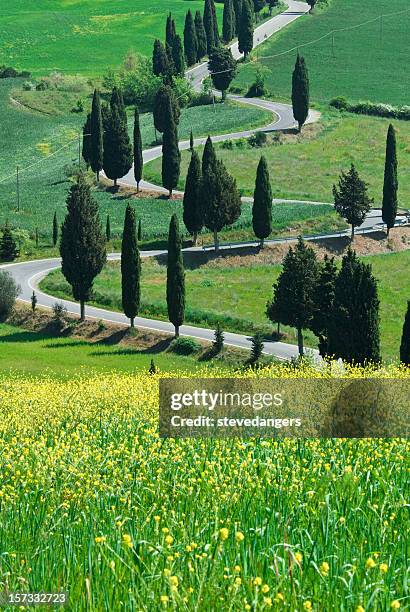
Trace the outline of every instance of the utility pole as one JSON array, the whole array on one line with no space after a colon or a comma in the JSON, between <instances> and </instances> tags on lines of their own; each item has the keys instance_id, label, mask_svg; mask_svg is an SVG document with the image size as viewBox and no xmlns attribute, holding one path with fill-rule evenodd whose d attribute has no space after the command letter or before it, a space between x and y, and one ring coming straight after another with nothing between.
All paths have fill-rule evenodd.
<instances>
[{"instance_id":1,"label":"utility pole","mask_svg":"<svg viewBox=\"0 0 410 612\"><path fill-rule=\"evenodd\" d=\"M21 211L20 210L20 194L19 175L19 166L17 166L16 171L16 183L17 201L17 212Z\"/></svg>"}]
</instances>

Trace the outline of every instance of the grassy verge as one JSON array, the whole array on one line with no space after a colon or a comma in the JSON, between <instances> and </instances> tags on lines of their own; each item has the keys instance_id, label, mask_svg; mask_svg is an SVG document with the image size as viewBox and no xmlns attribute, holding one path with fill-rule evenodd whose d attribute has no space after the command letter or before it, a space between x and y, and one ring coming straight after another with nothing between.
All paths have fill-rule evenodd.
<instances>
[{"instance_id":1,"label":"grassy verge","mask_svg":"<svg viewBox=\"0 0 410 612\"><path fill-rule=\"evenodd\" d=\"M291 134L281 135L279 141L269 140L267 145L261 148L252 147L245 141L232 142L232 149L226 148L226 144L216 144L217 154L237 180L238 187L243 195L253 195L257 165L262 154L266 157L271 173L271 181L273 193L275 198L296 199L332 202L332 185L337 182L341 170L347 170L352 162L355 163L362 177L368 182L370 194L374 197L377 205L381 203L384 171L385 143L389 120L381 118L345 115L326 111L322 124L305 127L302 136ZM399 169L399 197L404 207L410 199L410 177L407 169L410 146L410 122L402 121L393 121L397 134ZM161 184L161 160L155 160L145 167L145 176L149 181ZM180 188L183 188L189 162L189 153L183 152L182 156Z\"/></svg>"},{"instance_id":2,"label":"grassy verge","mask_svg":"<svg viewBox=\"0 0 410 612\"><path fill-rule=\"evenodd\" d=\"M296 51L282 55L284 51L297 48L305 56L309 70L312 101L327 102L333 97L341 95L354 101L365 100L403 105L408 103L408 86L406 54L409 13L383 18L381 26L380 15L394 13L408 9L407 0L392 0L387 4L382 0L360 3L355 0L333 0L326 10L317 11L302 17L266 42L253 54L258 56L258 62L244 65L234 83L245 91L254 80L257 65L262 66L266 81L266 85L272 95L289 100L291 88L291 78ZM346 28L369 21L367 25L356 29L337 32L334 37L334 53L332 53L332 36L322 37L332 31ZM320 39L317 43L303 47L304 43Z\"/></svg>"},{"instance_id":3,"label":"grassy verge","mask_svg":"<svg viewBox=\"0 0 410 612\"><path fill-rule=\"evenodd\" d=\"M266 303L272 294L272 286L282 268L277 264L253 264L251 257L229 257L225 260L212 260L207 263L189 263L186 272L186 283L187 299L186 322L212 328L219 322L226 330L248 333L260 330L268 334L272 334L272 325L265 316ZM382 353L385 360L397 359L408 294L408 267L410 263L410 251L364 257L365 261L372 264L374 274L379 281L379 295L381 303L381 327ZM166 270L164 265L155 260L143 260L142 289L142 316L167 319L165 294ZM107 308L121 310L121 281L118 263L110 263L96 280L94 304ZM70 289L60 271L54 271L41 282L41 288L48 293L70 299ZM296 344L296 336L293 329L284 328L285 340ZM313 347L318 344L314 334L306 331L305 338L307 345Z\"/></svg>"}]
</instances>

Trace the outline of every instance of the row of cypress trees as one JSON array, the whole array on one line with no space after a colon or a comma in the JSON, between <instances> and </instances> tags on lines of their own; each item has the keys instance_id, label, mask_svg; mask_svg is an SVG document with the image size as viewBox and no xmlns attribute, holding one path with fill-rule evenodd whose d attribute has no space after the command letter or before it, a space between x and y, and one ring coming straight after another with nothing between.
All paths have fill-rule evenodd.
<instances>
[{"instance_id":1,"label":"row of cypress trees","mask_svg":"<svg viewBox=\"0 0 410 612\"><path fill-rule=\"evenodd\" d=\"M113 180L116 187L118 179L123 177L133 167L138 191L143 172L143 159L142 142L138 109L135 108L134 120L133 145L129 137L127 116L121 91L114 87L109 104L102 104L98 90L94 91L91 111L88 115L83 130L83 144L82 155L87 167L95 171L98 182L100 173L103 169L108 178Z\"/></svg>"}]
</instances>

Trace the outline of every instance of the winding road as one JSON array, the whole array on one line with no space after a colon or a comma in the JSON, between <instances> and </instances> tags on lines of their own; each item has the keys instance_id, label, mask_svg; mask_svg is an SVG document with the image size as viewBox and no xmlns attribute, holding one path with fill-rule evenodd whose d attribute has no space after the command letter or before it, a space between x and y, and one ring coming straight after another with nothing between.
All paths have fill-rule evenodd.
<instances>
[{"instance_id":1,"label":"winding road","mask_svg":"<svg viewBox=\"0 0 410 612\"><path fill-rule=\"evenodd\" d=\"M52 270L60 267L62 261L58 258L1 265L0 268L8 270L21 288L19 299L29 304L33 290L36 291L39 306L51 308L57 299L38 290L38 283ZM269 131L289 129L296 126L291 106L258 99L250 99L234 96L230 96L240 103L252 105L271 111L275 118L269 125L249 131L232 133L213 137L214 142L250 136L257 131ZM287 0L288 8L285 12L272 18L255 29L255 46L305 13L310 9L306 2ZM297 355L297 347L294 345L266 340L264 344L264 353L287 361ZM123 314L87 305L87 317L128 326L128 320ZM134 322L137 327L173 335L173 326L168 322L145 318L137 317ZM214 335L214 330L186 325L180 327L180 335L212 342ZM251 346L251 340L249 336L226 332L225 337L226 345L249 350ZM199 89L202 81L208 74L207 64L204 63L188 71L187 75L192 81L195 88ZM372 211L361 228L364 234L380 227L382 222L379 211ZM161 146L144 151L144 162L152 161L161 155ZM62 300L69 313L79 314L79 305L74 302ZM255 241L236 245L221 245L220 249L243 248L255 247ZM127 185L136 185L132 170L119 182ZM141 257L149 257L163 255L167 251L141 251ZM144 182L141 186L152 191L163 192L163 188ZM311 237L307 237L308 240L323 238L338 237L345 232L336 234ZM236 42L231 48L235 59L241 57ZM287 242L292 239L279 239L277 240L267 240L265 244ZM308 121L316 121L320 115L312 110ZM118 252L107 256L110 261L121 259ZM181 150L189 148L189 141L182 141L179 145ZM193 247L183 250L187 252L203 251L202 247ZM195 139L195 145L203 144L206 138ZM404 222L404 218L399 218L398 223ZM317 356L317 350L311 353ZM243 199L249 202L249 197Z\"/></svg>"}]
</instances>

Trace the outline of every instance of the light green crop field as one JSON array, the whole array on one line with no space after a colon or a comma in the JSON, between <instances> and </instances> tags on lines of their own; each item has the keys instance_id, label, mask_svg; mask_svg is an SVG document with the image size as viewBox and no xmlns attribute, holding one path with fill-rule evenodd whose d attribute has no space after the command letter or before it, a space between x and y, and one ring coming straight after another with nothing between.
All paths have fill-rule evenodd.
<instances>
[{"instance_id":1,"label":"light green crop field","mask_svg":"<svg viewBox=\"0 0 410 612\"><path fill-rule=\"evenodd\" d=\"M272 326L265 316L266 304L272 295L272 286L281 270L281 265L232 265L216 265L212 263L186 270L186 322L209 327L215 327L218 321L225 330L251 333L256 329L260 329L267 333L272 332ZM364 261L372 264L373 272L379 283L379 296L381 304L381 338L382 354L385 360L397 360L403 323L408 298L408 271L410 263L410 250L397 253L364 257ZM157 318L167 319L165 292L166 282L166 268L153 260L143 260L142 287L142 315ZM94 304L108 308L121 310L121 281L118 263L110 263L96 280ZM60 271L54 271L41 282L41 288L48 293L61 297L71 298L71 291ZM305 337L307 345L313 347L317 346L317 340L313 334L306 332ZM296 343L295 330L283 328L289 334L287 341Z\"/></svg>"},{"instance_id":2,"label":"light green crop field","mask_svg":"<svg viewBox=\"0 0 410 612\"><path fill-rule=\"evenodd\" d=\"M267 158L274 197L281 198L333 202L332 185L337 182L341 170L348 170L352 161L356 166L361 176L369 185L370 196L374 197L376 207L380 205L382 195L385 154L385 143L389 120L378 118L326 112L323 118L323 130L315 136L295 140L291 142L285 139L283 145L273 144L258 149L246 145L242 148L226 149L221 145L216 145L218 157L223 160L229 170L237 180L238 187L243 195L253 195L257 165L262 154ZM410 200L410 176L408 170L410 159L410 121L393 121L397 134L398 156L399 199L402 206L408 209ZM153 182L160 180L161 160L155 160L146 166L145 173L147 178ZM180 187L183 186L189 163L189 153L184 152L182 156ZM317 128L313 126L305 128L308 132Z\"/></svg>"},{"instance_id":3,"label":"light green crop field","mask_svg":"<svg viewBox=\"0 0 410 612\"><path fill-rule=\"evenodd\" d=\"M124 55L131 49L148 56L152 53L152 48L155 38L164 39L166 15L171 11L176 21L178 33L182 34L185 15L188 9L203 11L203 2L194 0L188 3L184 0L162 0L158 2L148 2L144 0L33 0L14 0L9 3L2 3L0 10L0 64L4 63L22 69L31 71L35 75L43 75L55 71L74 74L99 75L106 73L107 69L118 67ZM217 12L221 15L221 5L217 3Z\"/></svg>"},{"instance_id":4,"label":"light green crop field","mask_svg":"<svg viewBox=\"0 0 410 612\"><path fill-rule=\"evenodd\" d=\"M376 0L361 2L357 0L330 0L329 7L302 17L269 40L254 53L266 75L266 85L273 96L289 100L291 89L291 77L297 49L305 56L309 70L312 101L328 102L333 96L344 96L353 101L365 100L402 105L409 104L408 58L410 51L410 13L408 0ZM252 63L243 67L234 84L247 89L254 79L257 63ZM346 28L370 21L365 26L336 33L334 37L334 58L332 54L332 36L322 37L333 30ZM380 19L381 14L391 14L408 9L405 13ZM320 38L319 42L306 46L302 45ZM295 49L290 54L278 55L291 49Z\"/></svg>"}]
</instances>

